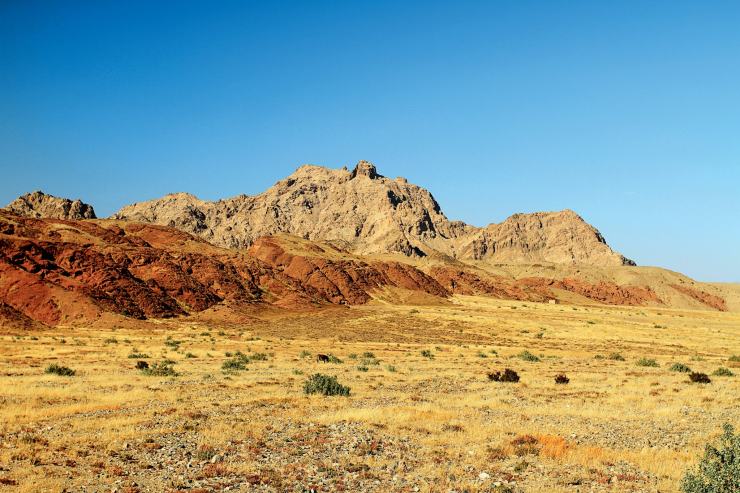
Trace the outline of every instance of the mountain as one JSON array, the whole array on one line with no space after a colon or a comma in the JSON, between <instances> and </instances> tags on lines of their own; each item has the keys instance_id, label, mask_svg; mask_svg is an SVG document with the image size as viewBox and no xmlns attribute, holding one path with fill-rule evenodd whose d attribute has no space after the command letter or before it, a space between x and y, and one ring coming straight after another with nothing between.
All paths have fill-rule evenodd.
<instances>
[{"instance_id":1,"label":"mountain","mask_svg":"<svg viewBox=\"0 0 740 493\"><path fill-rule=\"evenodd\" d=\"M184 193L171 194L155 200L129 205L114 214L113 218L171 226L198 236L218 246L241 249L250 247L259 237L285 233L312 240L327 241L359 255L398 253L411 257L442 255L462 260L475 260L495 263L532 262L579 263L593 265L635 265L632 261L611 250L599 232L572 211L515 214L501 223L480 228L447 218L430 192L401 178L390 179L379 174L372 163L360 161L352 171L305 165L261 194L254 196L242 195L212 202Z\"/></svg>"},{"instance_id":2,"label":"mountain","mask_svg":"<svg viewBox=\"0 0 740 493\"><path fill-rule=\"evenodd\" d=\"M96 217L93 207L79 200L72 200L53 196L40 191L36 191L22 195L6 206L6 209L18 215L35 218L48 218L74 220L91 219L95 219Z\"/></svg>"},{"instance_id":3,"label":"mountain","mask_svg":"<svg viewBox=\"0 0 740 493\"><path fill-rule=\"evenodd\" d=\"M674 307L727 310L724 288L698 283L676 273L656 268L595 267L565 264L508 264L476 266L445 257L427 258L397 257L406 261L355 254L328 242L313 241L286 234L258 238L246 251L213 246L200 238L171 227L117 220L70 220L29 218L0 209L0 326L30 329L48 325L87 325L95 323L142 323L148 319L188 317L218 321L248 321L256 309L315 309L322 306L363 304L376 300L395 303L442 303L453 294L490 296L495 298L539 302L557 300L568 303Z\"/></svg>"}]
</instances>

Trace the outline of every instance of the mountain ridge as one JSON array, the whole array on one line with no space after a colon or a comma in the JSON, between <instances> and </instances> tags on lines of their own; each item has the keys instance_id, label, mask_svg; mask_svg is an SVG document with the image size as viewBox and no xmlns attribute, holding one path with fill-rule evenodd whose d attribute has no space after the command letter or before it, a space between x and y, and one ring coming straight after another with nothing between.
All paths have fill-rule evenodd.
<instances>
[{"instance_id":1,"label":"mountain ridge","mask_svg":"<svg viewBox=\"0 0 740 493\"><path fill-rule=\"evenodd\" d=\"M237 196L208 202L186 192L168 194L160 198L125 206L110 217L120 220L129 220L171 226L199 236L218 246L241 249L250 247L257 238L281 233L294 234L306 239L330 241L359 254L399 253L413 258L439 254L460 259L499 262L531 262L582 263L594 265L636 265L633 261L611 249L599 231L569 209L553 212L517 213L501 222L479 227L448 219L431 192L400 177L394 179L381 175L372 163L360 160L351 172L347 168L333 169L315 165L304 165L260 194Z\"/></svg>"}]
</instances>

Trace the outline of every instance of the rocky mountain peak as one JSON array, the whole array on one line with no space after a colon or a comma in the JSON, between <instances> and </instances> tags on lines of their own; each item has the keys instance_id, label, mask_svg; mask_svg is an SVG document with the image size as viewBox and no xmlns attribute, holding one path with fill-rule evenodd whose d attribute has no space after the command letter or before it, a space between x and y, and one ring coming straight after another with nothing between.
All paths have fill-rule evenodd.
<instances>
[{"instance_id":1,"label":"rocky mountain peak","mask_svg":"<svg viewBox=\"0 0 740 493\"><path fill-rule=\"evenodd\" d=\"M377 172L376 167L371 163L364 160L360 160L357 164L351 173L351 179L352 179L358 176L366 176L371 179L377 178L381 176Z\"/></svg>"},{"instance_id":2,"label":"rocky mountain peak","mask_svg":"<svg viewBox=\"0 0 740 493\"><path fill-rule=\"evenodd\" d=\"M91 219L95 219L96 217L93 207L79 200L73 200L53 196L40 191L35 191L23 195L19 197L6 206L6 209L16 214L27 217L73 220Z\"/></svg>"}]
</instances>

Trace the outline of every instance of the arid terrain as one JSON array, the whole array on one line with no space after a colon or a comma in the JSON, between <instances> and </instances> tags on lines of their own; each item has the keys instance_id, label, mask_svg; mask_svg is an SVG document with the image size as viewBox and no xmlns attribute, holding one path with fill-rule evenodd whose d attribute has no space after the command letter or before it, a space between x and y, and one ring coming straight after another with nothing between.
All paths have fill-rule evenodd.
<instances>
[{"instance_id":1,"label":"arid terrain","mask_svg":"<svg viewBox=\"0 0 740 493\"><path fill-rule=\"evenodd\" d=\"M448 301L410 306L374 301L361 306L330 308L307 312L265 311L248 323L213 323L173 319L103 328L58 327L37 331L5 330L0 348L2 398L0 402L0 487L9 491L636 491L675 491L684 469L696 461L705 442L720 430L722 423L740 421L740 384L735 376L711 376L711 384L689 383L687 374L669 370L675 362L711 375L719 366L740 372L738 332L740 317L737 313L656 308L581 306L498 300L487 297L454 296ZM349 396L305 396L302 387L309 375L318 372L333 376L352 389ZM176 376L148 375L135 368L137 361L153 363L169 360ZM490 382L486 373L508 367L519 373L519 383ZM52 362L75 370L73 377L43 373ZM243 369L228 369L238 352L245 354ZM333 355L342 361L316 362L317 353ZM571 381L565 385L554 384L554 377L563 372ZM655 359L656 367L638 365L640 358Z\"/></svg>"},{"instance_id":2,"label":"arid terrain","mask_svg":"<svg viewBox=\"0 0 740 493\"><path fill-rule=\"evenodd\" d=\"M682 476L724 424L740 422L740 285L702 282L659 267L642 267L611 249L598 231L572 211L517 214L482 229L447 219L429 192L400 178L387 179L364 160L351 171L305 166L260 195L206 202L184 193L125 207L108 219L98 219L91 205L36 192L17 198L0 215L0 490L72 492L360 491L437 492L677 491ZM315 379L338 396L309 393Z\"/></svg>"}]
</instances>

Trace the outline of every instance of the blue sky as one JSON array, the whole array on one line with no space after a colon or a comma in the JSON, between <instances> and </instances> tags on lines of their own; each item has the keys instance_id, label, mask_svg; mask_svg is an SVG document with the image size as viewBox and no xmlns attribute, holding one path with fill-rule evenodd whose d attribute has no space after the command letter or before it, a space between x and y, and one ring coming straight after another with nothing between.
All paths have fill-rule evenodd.
<instances>
[{"instance_id":1,"label":"blue sky","mask_svg":"<svg viewBox=\"0 0 740 493\"><path fill-rule=\"evenodd\" d=\"M258 193L306 162L340 168L362 159L373 161L383 175L404 177L431 190L449 217L480 225L500 221L512 213L572 208L601 230L612 247L643 265L663 266L703 280L740 281L740 28L740 6L737 2L629 1L411 1L331 2L59 1L5 0L0 5L0 204L34 189L91 202L102 217L126 204L185 190L207 199Z\"/></svg>"}]
</instances>

